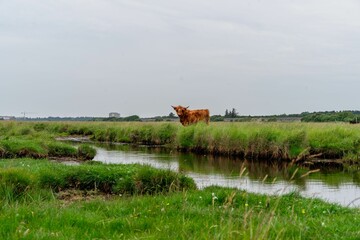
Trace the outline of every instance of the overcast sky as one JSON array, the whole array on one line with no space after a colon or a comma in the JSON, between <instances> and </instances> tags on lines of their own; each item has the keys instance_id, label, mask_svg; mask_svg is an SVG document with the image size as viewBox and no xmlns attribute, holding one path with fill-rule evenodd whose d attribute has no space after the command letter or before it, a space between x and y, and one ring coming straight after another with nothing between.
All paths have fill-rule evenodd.
<instances>
[{"instance_id":1,"label":"overcast sky","mask_svg":"<svg viewBox=\"0 0 360 240\"><path fill-rule=\"evenodd\" d=\"M112 110L126 116L136 114L142 117L166 115L173 111L170 105L185 105L191 108L208 108L212 114L224 114L225 109L236 108L240 115L261 115L332 110L360 110L360 0L316 0L169 0L0 0L0 115L21 116L23 111L30 112L27 117L56 116L107 116Z\"/></svg>"}]
</instances>

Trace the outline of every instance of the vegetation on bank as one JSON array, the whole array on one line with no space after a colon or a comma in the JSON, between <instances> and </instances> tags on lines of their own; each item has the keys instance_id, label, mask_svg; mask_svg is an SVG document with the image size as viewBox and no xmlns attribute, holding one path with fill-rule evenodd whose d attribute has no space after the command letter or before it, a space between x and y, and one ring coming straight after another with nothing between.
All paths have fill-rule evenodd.
<instances>
[{"instance_id":1,"label":"vegetation on bank","mask_svg":"<svg viewBox=\"0 0 360 240\"><path fill-rule=\"evenodd\" d=\"M88 144L81 144L76 147L68 143L56 141L55 137L60 134L58 132L45 130L45 125L36 123L6 122L0 122L0 158L17 158L21 157L42 158L70 158L78 160L92 160L96 154L96 150Z\"/></svg>"},{"instance_id":2,"label":"vegetation on bank","mask_svg":"<svg viewBox=\"0 0 360 240\"><path fill-rule=\"evenodd\" d=\"M300 162L313 157L328 159L342 159L354 163L359 162L360 146L360 129L358 125L329 123L253 123L211 123L210 126L200 124L184 127L177 123L121 123L55 122L38 123L20 122L2 122L0 126L1 142L7 142L6 138L20 136L25 139L31 139L29 143L40 136L45 136L55 138L55 136L86 136L96 141L115 142L152 145L164 145L168 147L185 151L190 151L211 154L218 154L239 156L251 159L268 159L294 161ZM0 145L0 151L8 148ZM49 155L49 146L44 150Z\"/></svg>"},{"instance_id":3,"label":"vegetation on bank","mask_svg":"<svg viewBox=\"0 0 360 240\"><path fill-rule=\"evenodd\" d=\"M329 204L316 199L305 199L294 193L281 196L269 196L249 193L234 189L212 187L202 190L196 190L192 180L181 175L165 170L159 170L137 165L125 165L85 164L81 166L68 166L43 160L23 159L2 160L0 162L0 223L0 239L136 239L140 238L155 239L359 239L360 209L343 208L335 204Z\"/></svg>"},{"instance_id":4,"label":"vegetation on bank","mask_svg":"<svg viewBox=\"0 0 360 240\"><path fill-rule=\"evenodd\" d=\"M38 139L24 139L12 137L13 138L0 139L0 158L17 158L21 157L40 158L70 158L80 160L89 160L93 159L96 154L96 150L92 147L86 144L80 144L77 148L71 145L53 140L49 140L45 141Z\"/></svg>"},{"instance_id":5,"label":"vegetation on bank","mask_svg":"<svg viewBox=\"0 0 360 240\"><path fill-rule=\"evenodd\" d=\"M26 195L32 191L36 191L42 189L50 189L55 192L65 191L70 189L92 191L96 191L107 194L127 194L131 195L138 194L155 194L196 188L193 180L182 175L168 170L161 170L152 168L148 166L134 165L106 165L96 162L88 162L78 166L72 166L46 161L48 160L16 159L10 160L0 160L0 199L3 201L10 201Z\"/></svg>"},{"instance_id":6,"label":"vegetation on bank","mask_svg":"<svg viewBox=\"0 0 360 240\"><path fill-rule=\"evenodd\" d=\"M197 191L193 180L181 174L139 165L108 165L90 161L78 166L71 166L49 161L43 157L83 154L94 154L93 149L86 146L76 148L65 143L53 140L59 136L85 136L98 141L123 142L141 144L160 144L184 150L226 154L238 154L254 158L265 156L276 159L286 156L296 160L322 150L330 156L350 157L354 159L358 156L359 131L356 126L333 124L285 124L253 123L196 125L185 128L175 123L146 124L142 123L46 123L4 122L0 124L0 155L9 159L0 159L0 239L136 239L140 238L155 239L360 239L360 211L331 204L315 199L302 198L296 192L282 196L269 196L249 193L233 189L213 187ZM15 159L15 157L29 157L42 159Z\"/></svg>"}]
</instances>

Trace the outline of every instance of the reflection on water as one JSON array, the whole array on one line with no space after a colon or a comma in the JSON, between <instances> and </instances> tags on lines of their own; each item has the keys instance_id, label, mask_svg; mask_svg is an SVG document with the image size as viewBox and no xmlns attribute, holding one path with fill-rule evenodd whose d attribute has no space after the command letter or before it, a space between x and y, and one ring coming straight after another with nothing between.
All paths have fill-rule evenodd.
<instances>
[{"instance_id":1,"label":"reflection on water","mask_svg":"<svg viewBox=\"0 0 360 240\"><path fill-rule=\"evenodd\" d=\"M318 197L328 201L345 205L360 207L360 200L356 200L360 195L360 172L328 171L313 173L307 176L308 170L291 166L286 163L268 163L264 161L254 161L244 160L226 157L212 156L203 156L187 153L172 152L167 149L125 145L96 145L97 150L97 154L94 160L106 163L137 163L150 165L159 168L170 169L176 171L181 172L194 179L199 188L203 188L211 185L216 185L228 187L233 187L257 193L272 194L278 194L287 193L293 191L299 191L303 196L312 197Z\"/></svg>"}]
</instances>

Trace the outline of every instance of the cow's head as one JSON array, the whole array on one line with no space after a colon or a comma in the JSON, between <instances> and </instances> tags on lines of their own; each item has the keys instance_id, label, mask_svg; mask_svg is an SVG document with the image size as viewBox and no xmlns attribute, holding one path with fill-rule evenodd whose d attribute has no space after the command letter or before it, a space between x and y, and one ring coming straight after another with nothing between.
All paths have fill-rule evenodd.
<instances>
[{"instance_id":1,"label":"cow's head","mask_svg":"<svg viewBox=\"0 0 360 240\"><path fill-rule=\"evenodd\" d=\"M190 106L186 107L183 107L179 105L180 106L172 106L176 112L179 117L183 116L185 115L187 110L189 107Z\"/></svg>"}]
</instances>

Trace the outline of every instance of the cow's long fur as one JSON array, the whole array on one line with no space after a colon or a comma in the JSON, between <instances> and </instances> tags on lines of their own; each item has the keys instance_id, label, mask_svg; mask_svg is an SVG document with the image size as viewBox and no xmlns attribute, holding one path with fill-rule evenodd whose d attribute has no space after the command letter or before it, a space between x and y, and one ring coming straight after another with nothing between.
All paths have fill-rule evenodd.
<instances>
[{"instance_id":1,"label":"cow's long fur","mask_svg":"<svg viewBox=\"0 0 360 240\"><path fill-rule=\"evenodd\" d=\"M188 107L183 107L179 105L180 106L173 107L175 106L172 106L176 112L180 119L181 124L184 126L185 126L196 123L200 121L204 121L207 124L209 124L210 118L209 111L208 109L190 110L189 111Z\"/></svg>"}]
</instances>

